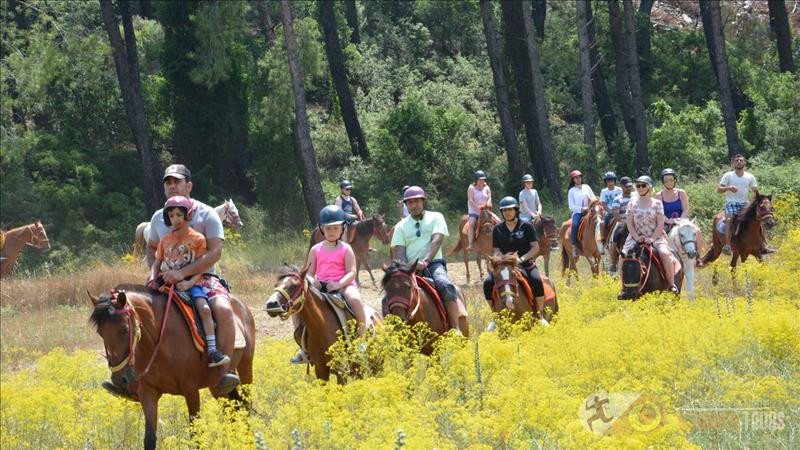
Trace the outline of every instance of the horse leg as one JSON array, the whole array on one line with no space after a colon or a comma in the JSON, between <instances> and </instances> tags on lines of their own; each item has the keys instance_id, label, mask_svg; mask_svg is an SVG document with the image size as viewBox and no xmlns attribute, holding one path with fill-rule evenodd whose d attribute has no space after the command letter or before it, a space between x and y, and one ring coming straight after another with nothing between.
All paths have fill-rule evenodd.
<instances>
[{"instance_id":1,"label":"horse leg","mask_svg":"<svg viewBox=\"0 0 800 450\"><path fill-rule=\"evenodd\" d=\"M200 405L200 398L198 390L193 390L184 395L184 396L188 411L190 421L193 421L197 416L199 411Z\"/></svg>"},{"instance_id":2,"label":"horse leg","mask_svg":"<svg viewBox=\"0 0 800 450\"><path fill-rule=\"evenodd\" d=\"M145 427L144 448L147 450L154 450L156 447L156 437L158 417L158 401L161 395L161 394L151 389L140 389L140 399L145 418ZM199 402L199 394L198 396L198 404Z\"/></svg>"},{"instance_id":3,"label":"horse leg","mask_svg":"<svg viewBox=\"0 0 800 450\"><path fill-rule=\"evenodd\" d=\"M468 285L470 282L470 277L468 260L469 254L468 250L464 249L462 252L464 262L465 266L467 283Z\"/></svg>"},{"instance_id":4,"label":"horse leg","mask_svg":"<svg viewBox=\"0 0 800 450\"><path fill-rule=\"evenodd\" d=\"M373 275L371 271L371 267L369 265L367 256L365 255L363 258L363 262L369 275L370 276L373 287L375 287L375 280Z\"/></svg>"},{"instance_id":5,"label":"horse leg","mask_svg":"<svg viewBox=\"0 0 800 450\"><path fill-rule=\"evenodd\" d=\"M542 254L545 271L545 275L549 278L549 262L550 256L549 252L545 252Z\"/></svg>"},{"instance_id":6,"label":"horse leg","mask_svg":"<svg viewBox=\"0 0 800 450\"><path fill-rule=\"evenodd\" d=\"M478 268L479 274L479 280L482 280L483 278L482 272L481 255L483 255L479 252L476 252L476 263Z\"/></svg>"},{"instance_id":7,"label":"horse leg","mask_svg":"<svg viewBox=\"0 0 800 450\"><path fill-rule=\"evenodd\" d=\"M688 296L690 300L694 300L695 296L694 290L694 286L695 266L697 260L693 259L686 258L682 260L683 268L687 285Z\"/></svg>"}]
</instances>

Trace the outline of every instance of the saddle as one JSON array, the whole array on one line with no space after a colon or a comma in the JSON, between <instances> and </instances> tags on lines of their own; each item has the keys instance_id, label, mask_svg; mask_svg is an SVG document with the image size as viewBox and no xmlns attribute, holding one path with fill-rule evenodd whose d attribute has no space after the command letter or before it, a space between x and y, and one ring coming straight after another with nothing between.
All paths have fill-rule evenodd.
<instances>
[{"instance_id":1,"label":"saddle","mask_svg":"<svg viewBox=\"0 0 800 450\"><path fill-rule=\"evenodd\" d=\"M349 223L345 222L343 234L347 239L347 243L352 243L356 233L356 226L360 221L355 220Z\"/></svg>"},{"instance_id":2,"label":"saddle","mask_svg":"<svg viewBox=\"0 0 800 450\"><path fill-rule=\"evenodd\" d=\"M637 257L627 257L622 259L621 270L621 277L623 286L623 290L631 290L636 289L639 294L651 275L651 267L647 267L643 267L641 259L644 248L640 245ZM666 279L665 270L655 248L649 258L650 262L650 266L654 265L662 279ZM682 267L679 256L675 252L671 250L672 257L670 258L673 265L673 270L675 274L682 269Z\"/></svg>"}]
</instances>

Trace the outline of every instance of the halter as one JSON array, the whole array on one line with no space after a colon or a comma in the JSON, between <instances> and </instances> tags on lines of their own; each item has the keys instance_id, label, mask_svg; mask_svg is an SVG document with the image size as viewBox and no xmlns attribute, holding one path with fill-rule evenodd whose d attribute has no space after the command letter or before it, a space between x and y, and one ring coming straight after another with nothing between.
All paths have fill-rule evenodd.
<instances>
[{"instance_id":1,"label":"halter","mask_svg":"<svg viewBox=\"0 0 800 450\"><path fill-rule=\"evenodd\" d=\"M774 222L774 215L772 210L770 209L765 212L762 212L762 209L766 209L766 207L762 205L765 199L766 200L770 201L768 199L764 198L758 206L757 209L756 219L759 221L763 221L764 219L769 218L773 220Z\"/></svg>"},{"instance_id":2,"label":"halter","mask_svg":"<svg viewBox=\"0 0 800 450\"><path fill-rule=\"evenodd\" d=\"M303 309L305 302L301 302L296 306L296 300L302 296L305 300L305 295L308 290L308 286L304 283L304 278L300 273L292 271L280 278L282 279L288 277L296 278L300 283L295 293L291 295L283 288L279 286L275 287L273 292L279 294L287 303L287 308L284 313L280 315L281 320L286 320L292 315L299 313Z\"/></svg>"},{"instance_id":3,"label":"halter","mask_svg":"<svg viewBox=\"0 0 800 450\"><path fill-rule=\"evenodd\" d=\"M113 310L115 314L126 314L129 324L129 351L127 356L119 363L112 367L109 360L110 370L112 374L116 373L122 370L125 366L130 365L133 369L135 366L135 350L141 338L141 320L135 310L130 304L126 303L125 308ZM172 298L176 295L174 289L174 285L170 285L167 294L167 298L165 306L165 311L162 320L161 330L150 359L143 372L135 375L136 380L143 378L150 370L157 354L163 337L170 309ZM116 300L118 296L118 291L111 289L112 300ZM130 327L134 328L134 333L130 334ZM106 347L106 354L108 352Z\"/></svg>"},{"instance_id":4,"label":"halter","mask_svg":"<svg viewBox=\"0 0 800 450\"><path fill-rule=\"evenodd\" d=\"M32 246L37 248L41 248L45 246L49 246L51 241L47 238L42 239L38 237L35 230L36 226L35 224L30 224L32 225L28 225L28 229L31 233L31 240L28 242L26 242L26 245Z\"/></svg>"},{"instance_id":5,"label":"halter","mask_svg":"<svg viewBox=\"0 0 800 450\"><path fill-rule=\"evenodd\" d=\"M394 306L404 309L407 313L407 320L416 315L421 304L420 295L420 289L415 276L401 271L398 271L389 276L392 278L398 277L403 278L410 279L411 285L411 298L409 299L396 295L387 299L387 310L391 311Z\"/></svg>"}]
</instances>

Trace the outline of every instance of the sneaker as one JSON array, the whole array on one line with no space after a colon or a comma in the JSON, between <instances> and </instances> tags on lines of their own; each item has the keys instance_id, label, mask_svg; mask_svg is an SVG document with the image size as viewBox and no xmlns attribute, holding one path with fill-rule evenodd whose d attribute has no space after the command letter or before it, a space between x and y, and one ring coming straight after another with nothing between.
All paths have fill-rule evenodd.
<instances>
[{"instance_id":1,"label":"sneaker","mask_svg":"<svg viewBox=\"0 0 800 450\"><path fill-rule=\"evenodd\" d=\"M495 321L490 321L488 325L486 330L489 332L495 331L496 325Z\"/></svg>"},{"instance_id":2,"label":"sneaker","mask_svg":"<svg viewBox=\"0 0 800 450\"><path fill-rule=\"evenodd\" d=\"M732 254L732 250L730 245L724 245L721 252L727 255L731 255Z\"/></svg>"},{"instance_id":3,"label":"sneaker","mask_svg":"<svg viewBox=\"0 0 800 450\"><path fill-rule=\"evenodd\" d=\"M669 291L672 293L677 295L679 292L677 286L674 284L673 284L669 287Z\"/></svg>"},{"instance_id":4,"label":"sneaker","mask_svg":"<svg viewBox=\"0 0 800 450\"><path fill-rule=\"evenodd\" d=\"M546 319L542 318L540 320L540 325L545 326L543 327L548 327L550 325L548 321Z\"/></svg>"},{"instance_id":5,"label":"sneaker","mask_svg":"<svg viewBox=\"0 0 800 450\"><path fill-rule=\"evenodd\" d=\"M304 350L300 349L290 360L289 362L292 364L306 364L310 363L310 361L308 355Z\"/></svg>"},{"instance_id":6,"label":"sneaker","mask_svg":"<svg viewBox=\"0 0 800 450\"><path fill-rule=\"evenodd\" d=\"M763 246L765 247L762 247L761 252L763 254L771 254L776 252L776 250L768 247L767 246Z\"/></svg>"},{"instance_id":7,"label":"sneaker","mask_svg":"<svg viewBox=\"0 0 800 450\"><path fill-rule=\"evenodd\" d=\"M606 253L605 243L604 245L602 242L600 246L599 244L599 251L601 255L605 255Z\"/></svg>"},{"instance_id":8,"label":"sneaker","mask_svg":"<svg viewBox=\"0 0 800 450\"><path fill-rule=\"evenodd\" d=\"M215 349L208 354L209 358L208 367L215 367L230 363L230 358L218 350Z\"/></svg>"},{"instance_id":9,"label":"sneaker","mask_svg":"<svg viewBox=\"0 0 800 450\"><path fill-rule=\"evenodd\" d=\"M617 271L617 266L614 264L610 264L609 267L608 272L611 274L615 274Z\"/></svg>"},{"instance_id":10,"label":"sneaker","mask_svg":"<svg viewBox=\"0 0 800 450\"><path fill-rule=\"evenodd\" d=\"M572 252L572 259L577 259L578 257L578 252L576 247L573 247Z\"/></svg>"},{"instance_id":11,"label":"sneaker","mask_svg":"<svg viewBox=\"0 0 800 450\"><path fill-rule=\"evenodd\" d=\"M230 394L241 382L239 378L236 374L230 373L226 373L220 380L217 385L218 389L219 395L224 396Z\"/></svg>"}]
</instances>

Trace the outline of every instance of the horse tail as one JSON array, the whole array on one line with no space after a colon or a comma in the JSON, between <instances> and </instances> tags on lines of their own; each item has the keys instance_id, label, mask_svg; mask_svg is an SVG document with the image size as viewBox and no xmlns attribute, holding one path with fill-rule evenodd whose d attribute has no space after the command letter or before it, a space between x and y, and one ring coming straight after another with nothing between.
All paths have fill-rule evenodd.
<instances>
[{"instance_id":1,"label":"horse tail","mask_svg":"<svg viewBox=\"0 0 800 450\"><path fill-rule=\"evenodd\" d=\"M448 256L452 256L456 254L460 251L462 250L462 239L460 236L455 245L448 253Z\"/></svg>"},{"instance_id":2,"label":"horse tail","mask_svg":"<svg viewBox=\"0 0 800 450\"><path fill-rule=\"evenodd\" d=\"M569 256L566 249L565 245L561 245L561 253L562 273L562 277L566 272L566 271L569 267L570 263Z\"/></svg>"},{"instance_id":3,"label":"horse tail","mask_svg":"<svg viewBox=\"0 0 800 450\"><path fill-rule=\"evenodd\" d=\"M147 225L147 222L141 222L137 227L135 231L135 238L133 252L133 259L137 261L140 257L142 248L145 244L144 231Z\"/></svg>"}]
</instances>

